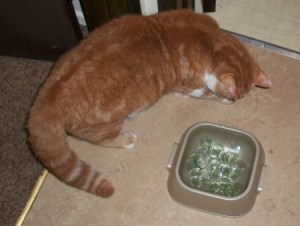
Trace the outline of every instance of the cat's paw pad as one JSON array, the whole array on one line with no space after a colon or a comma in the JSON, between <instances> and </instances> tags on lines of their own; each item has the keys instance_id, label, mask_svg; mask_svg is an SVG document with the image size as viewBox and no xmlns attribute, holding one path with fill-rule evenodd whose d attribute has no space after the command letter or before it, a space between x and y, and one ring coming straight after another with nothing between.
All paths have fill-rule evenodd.
<instances>
[{"instance_id":1,"label":"cat's paw pad","mask_svg":"<svg viewBox=\"0 0 300 226\"><path fill-rule=\"evenodd\" d=\"M123 134L122 132L122 137L123 135L125 139L126 137L126 144L122 147L124 148L128 150L128 149L132 149L136 144L138 140L138 136L135 133L131 132L124 132Z\"/></svg>"}]
</instances>

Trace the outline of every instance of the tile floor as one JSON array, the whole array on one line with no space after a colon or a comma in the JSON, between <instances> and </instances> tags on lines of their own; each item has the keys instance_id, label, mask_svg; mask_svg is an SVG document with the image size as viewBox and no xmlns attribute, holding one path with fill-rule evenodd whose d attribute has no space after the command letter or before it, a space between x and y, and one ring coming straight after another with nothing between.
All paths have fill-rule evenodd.
<instances>
[{"instance_id":1,"label":"tile floor","mask_svg":"<svg viewBox=\"0 0 300 226\"><path fill-rule=\"evenodd\" d=\"M263 0L265 1L257 0L217 0L217 9L215 13L208 13L217 20L221 28L230 31L264 41L283 47L300 52L300 1L296 0Z\"/></svg>"}]
</instances>

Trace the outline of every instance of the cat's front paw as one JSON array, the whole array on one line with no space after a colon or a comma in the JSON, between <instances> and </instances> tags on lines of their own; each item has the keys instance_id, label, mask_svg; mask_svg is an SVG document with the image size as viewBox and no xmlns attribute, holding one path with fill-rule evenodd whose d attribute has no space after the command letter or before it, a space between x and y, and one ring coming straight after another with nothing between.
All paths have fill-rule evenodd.
<instances>
[{"instance_id":1,"label":"cat's front paw","mask_svg":"<svg viewBox=\"0 0 300 226\"><path fill-rule=\"evenodd\" d=\"M224 104L233 104L234 102L235 101L224 98L220 98L219 101Z\"/></svg>"},{"instance_id":2,"label":"cat's front paw","mask_svg":"<svg viewBox=\"0 0 300 226\"><path fill-rule=\"evenodd\" d=\"M138 136L134 133L129 131L127 132L125 132L121 133L121 135L124 139L124 143L123 148L128 149L126 150L131 149L136 145L136 144L138 140Z\"/></svg>"}]
</instances>

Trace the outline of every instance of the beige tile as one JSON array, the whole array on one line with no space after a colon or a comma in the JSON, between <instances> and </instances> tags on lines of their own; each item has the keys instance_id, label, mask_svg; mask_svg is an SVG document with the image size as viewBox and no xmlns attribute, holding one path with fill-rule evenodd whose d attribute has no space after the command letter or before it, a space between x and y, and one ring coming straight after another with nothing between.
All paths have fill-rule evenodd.
<instances>
[{"instance_id":1,"label":"beige tile","mask_svg":"<svg viewBox=\"0 0 300 226\"><path fill-rule=\"evenodd\" d=\"M254 0L228 0L225 2L232 3L242 5L249 7L252 5Z\"/></svg>"},{"instance_id":2,"label":"beige tile","mask_svg":"<svg viewBox=\"0 0 300 226\"><path fill-rule=\"evenodd\" d=\"M238 10L238 7L242 7L244 11L244 14L247 14L247 16L241 15L243 14L237 15L233 15L227 16L231 10L231 8L226 9L228 10L227 14L220 14L223 16L216 18L219 23L221 28L244 35L251 37L255 37L256 39L263 40L267 37L271 29L271 25L274 19L275 14L263 10L250 8L249 9L243 6L237 5L235 3L236 10ZM227 7L232 7L232 5L227 5ZM234 17L238 16L241 18Z\"/></svg>"},{"instance_id":3,"label":"beige tile","mask_svg":"<svg viewBox=\"0 0 300 226\"><path fill-rule=\"evenodd\" d=\"M267 39L268 36L269 38L269 34L265 32L261 32L261 31L249 28L247 29L248 28L240 29L242 28L237 28L235 33L236 33L252 38L263 41Z\"/></svg>"},{"instance_id":4,"label":"beige tile","mask_svg":"<svg viewBox=\"0 0 300 226\"><path fill-rule=\"evenodd\" d=\"M247 18L247 22L244 24L240 24L238 27L249 29L250 29L251 35L253 31L256 31L260 33L268 33L271 29L271 25L274 19L275 15L269 12L264 10L256 9L252 8L249 13L249 14Z\"/></svg>"},{"instance_id":5,"label":"beige tile","mask_svg":"<svg viewBox=\"0 0 300 226\"><path fill-rule=\"evenodd\" d=\"M253 0L252 9L258 9L267 11L276 12L278 8L279 4L281 0Z\"/></svg>"},{"instance_id":6,"label":"beige tile","mask_svg":"<svg viewBox=\"0 0 300 226\"><path fill-rule=\"evenodd\" d=\"M223 20L232 21L230 22L237 23L243 23L246 19L249 14L250 10L250 7L245 6L232 2L227 2L222 9L222 11L219 19L222 21Z\"/></svg>"},{"instance_id":7,"label":"beige tile","mask_svg":"<svg viewBox=\"0 0 300 226\"><path fill-rule=\"evenodd\" d=\"M300 30L300 21L292 19L287 18L283 16L278 16L274 19L271 31L273 35L274 34L280 36L293 37L299 35L297 34Z\"/></svg>"},{"instance_id":8,"label":"beige tile","mask_svg":"<svg viewBox=\"0 0 300 226\"><path fill-rule=\"evenodd\" d=\"M297 51L300 51L300 1L296 0L292 0L288 1L284 0L253 0L249 1L243 0L217 0L217 12L208 14L217 20L221 28L240 34L271 43Z\"/></svg>"},{"instance_id":9,"label":"beige tile","mask_svg":"<svg viewBox=\"0 0 300 226\"><path fill-rule=\"evenodd\" d=\"M238 32L238 30L235 26L235 23L231 21L226 20L222 19L224 20L219 21L220 27L223 29L234 32Z\"/></svg>"},{"instance_id":10,"label":"beige tile","mask_svg":"<svg viewBox=\"0 0 300 226\"><path fill-rule=\"evenodd\" d=\"M298 0L280 0L279 6L277 10L278 14L283 16L291 18L300 20L300 1Z\"/></svg>"},{"instance_id":11,"label":"beige tile","mask_svg":"<svg viewBox=\"0 0 300 226\"><path fill-rule=\"evenodd\" d=\"M284 10L279 14L276 13L274 18L271 24L270 25L271 28L268 36L267 36L265 41L284 47L288 48L293 50L300 51L300 19L299 19L294 16L297 14L292 12L296 12L290 8L292 8L292 6L289 1L283 1L287 4L283 5L282 0L279 5L278 4L279 8ZM299 4L294 4L295 9L300 11ZM282 6L286 7L282 8Z\"/></svg>"},{"instance_id":12,"label":"beige tile","mask_svg":"<svg viewBox=\"0 0 300 226\"><path fill-rule=\"evenodd\" d=\"M300 45L299 36L293 36L295 37L289 36L291 37L285 36L279 36L272 34L271 34L267 36L266 39L270 43L283 47L293 50L298 51L300 51Z\"/></svg>"},{"instance_id":13,"label":"beige tile","mask_svg":"<svg viewBox=\"0 0 300 226\"><path fill-rule=\"evenodd\" d=\"M268 33L260 31L253 26L248 25L244 25L248 23L248 22L243 23L245 24L240 25L236 23L234 23L230 21L222 20L222 22L220 24L221 28L229 31L233 32L249 37L255 37L255 39L261 40L265 40L268 35Z\"/></svg>"}]
</instances>

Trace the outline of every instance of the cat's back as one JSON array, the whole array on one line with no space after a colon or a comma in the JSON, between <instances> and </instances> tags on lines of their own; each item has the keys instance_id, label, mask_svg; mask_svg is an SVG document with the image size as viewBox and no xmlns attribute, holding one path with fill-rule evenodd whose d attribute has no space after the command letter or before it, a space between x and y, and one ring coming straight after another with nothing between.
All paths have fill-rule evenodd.
<instances>
[{"instance_id":1,"label":"cat's back","mask_svg":"<svg viewBox=\"0 0 300 226\"><path fill-rule=\"evenodd\" d=\"M152 16L152 20L158 23L163 24L174 27L184 27L190 29L190 28L204 30L215 30L219 29L219 26L217 22L211 17L205 14L200 14L188 9L185 9L181 10L173 10L160 13Z\"/></svg>"},{"instance_id":2,"label":"cat's back","mask_svg":"<svg viewBox=\"0 0 300 226\"><path fill-rule=\"evenodd\" d=\"M143 70L149 66L151 62L155 65L160 65L168 56L170 61L176 61L176 46L179 46L183 43L189 43L189 38L195 38L195 33L200 32L209 34L218 29L217 23L207 15L200 15L188 10L176 10L151 16L129 15L118 18L94 30L87 38L82 41L75 47L66 53L54 64L44 89L47 90L56 84L60 83L59 87L63 87L62 82L68 87L67 83L82 81L92 74L93 77L103 75L105 71L118 70L117 64L129 68L142 68Z\"/></svg>"},{"instance_id":3,"label":"cat's back","mask_svg":"<svg viewBox=\"0 0 300 226\"><path fill-rule=\"evenodd\" d=\"M90 35L78 45L62 57L60 58L66 63L67 59L74 64L92 59L96 56L104 55L108 51L120 48L125 45L130 45L138 40L139 40L155 36L164 32L169 33L175 29L179 30L190 29L212 32L219 28L215 20L208 16L203 14L197 14L190 10L172 10L174 11L169 11L150 16L132 15L128 15L117 18L97 28L89 34Z\"/></svg>"},{"instance_id":4,"label":"cat's back","mask_svg":"<svg viewBox=\"0 0 300 226\"><path fill-rule=\"evenodd\" d=\"M93 57L95 54L100 55L112 49L120 47L129 44L134 43L138 40L150 37L165 32L169 33L175 29L179 30L190 29L199 30L208 32L212 32L219 29L217 22L209 16L202 14L197 14L190 10L174 10L165 12L150 16L132 15L121 16L97 28L89 34L90 35L77 46L70 51L67 55L71 58L70 55L75 55L80 53L81 59L79 60L83 61Z\"/></svg>"}]
</instances>

